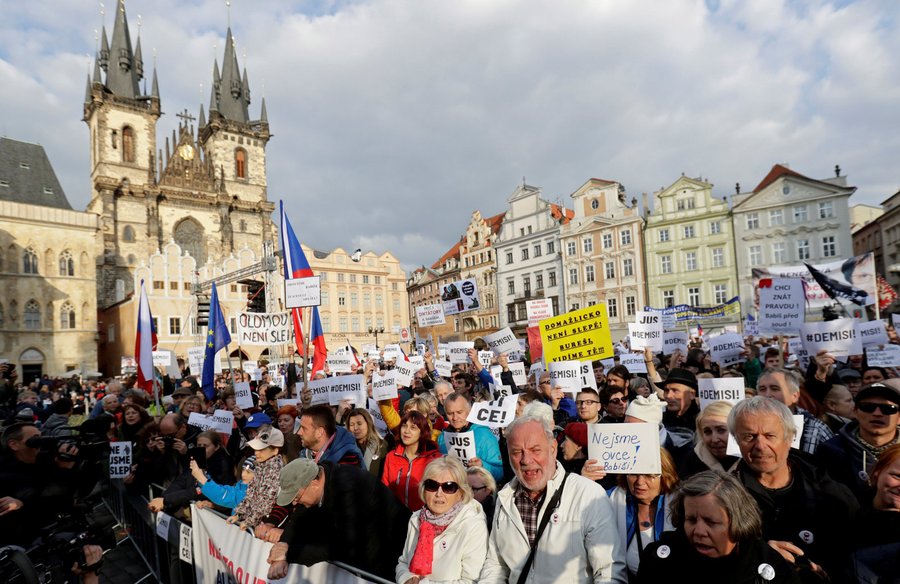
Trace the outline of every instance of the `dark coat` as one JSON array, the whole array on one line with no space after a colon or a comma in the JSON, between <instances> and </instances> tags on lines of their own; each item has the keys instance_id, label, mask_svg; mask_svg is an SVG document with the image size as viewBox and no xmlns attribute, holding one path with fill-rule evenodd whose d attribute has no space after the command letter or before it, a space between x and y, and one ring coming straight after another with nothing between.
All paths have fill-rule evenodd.
<instances>
[{"instance_id":1,"label":"dark coat","mask_svg":"<svg viewBox=\"0 0 900 584\"><path fill-rule=\"evenodd\" d=\"M864 584L872 584L900 582L900 513L893 511L876 511L870 507L859 514L849 539L853 552L847 566L847 571L842 581Z\"/></svg>"},{"instance_id":2,"label":"dark coat","mask_svg":"<svg viewBox=\"0 0 900 584\"><path fill-rule=\"evenodd\" d=\"M289 544L286 561L308 566L324 561L340 561L393 581L398 558L403 550L410 513L381 482L361 467L324 462L325 482L322 505L309 508L300 507L291 515L280 540Z\"/></svg>"},{"instance_id":3,"label":"dark coat","mask_svg":"<svg viewBox=\"0 0 900 584\"><path fill-rule=\"evenodd\" d=\"M857 438L858 422L854 421L840 429L837 435L819 445L815 455L821 467L836 481L846 486L854 493L861 505L865 505L872 500L874 493L868 483L869 473L877 461L875 456L864 448Z\"/></svg>"}]
</instances>

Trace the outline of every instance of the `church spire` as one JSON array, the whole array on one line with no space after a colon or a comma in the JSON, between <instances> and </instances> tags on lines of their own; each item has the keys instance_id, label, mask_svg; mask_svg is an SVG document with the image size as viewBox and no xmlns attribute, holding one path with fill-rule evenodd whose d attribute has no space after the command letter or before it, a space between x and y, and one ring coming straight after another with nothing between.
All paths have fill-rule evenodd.
<instances>
[{"instance_id":1,"label":"church spire","mask_svg":"<svg viewBox=\"0 0 900 584\"><path fill-rule=\"evenodd\" d=\"M102 52L96 56L94 67L92 83L102 84L101 70Z\"/></svg>"},{"instance_id":2,"label":"church spire","mask_svg":"<svg viewBox=\"0 0 900 584\"><path fill-rule=\"evenodd\" d=\"M144 77L141 43L140 35L138 36L135 49L134 58L134 68L137 75L139 79L143 79Z\"/></svg>"},{"instance_id":3,"label":"church spire","mask_svg":"<svg viewBox=\"0 0 900 584\"><path fill-rule=\"evenodd\" d=\"M126 17L124 0L118 0L115 17L112 39L109 49L109 57L106 80L106 86L113 94L123 97L134 99L140 95L138 82L142 76L136 64Z\"/></svg>"},{"instance_id":4,"label":"church spire","mask_svg":"<svg viewBox=\"0 0 900 584\"><path fill-rule=\"evenodd\" d=\"M107 71L108 67L110 49L107 35L105 25L102 26L101 41L101 46L98 58L98 65L105 71Z\"/></svg>"},{"instance_id":5,"label":"church spire","mask_svg":"<svg viewBox=\"0 0 900 584\"><path fill-rule=\"evenodd\" d=\"M267 124L268 123L267 114L266 101L264 96L261 101L261 106L260 121Z\"/></svg>"},{"instance_id":6,"label":"church spire","mask_svg":"<svg viewBox=\"0 0 900 584\"><path fill-rule=\"evenodd\" d=\"M201 102L200 108L198 126L198 130L199 130L206 126L206 118L203 105Z\"/></svg>"},{"instance_id":7,"label":"church spire","mask_svg":"<svg viewBox=\"0 0 900 584\"><path fill-rule=\"evenodd\" d=\"M90 74L87 74L86 85L84 100L85 104L91 103L92 99L92 95L91 91L92 87L91 78Z\"/></svg>"},{"instance_id":8,"label":"church spire","mask_svg":"<svg viewBox=\"0 0 900 584\"><path fill-rule=\"evenodd\" d=\"M156 66L154 66L153 72L152 83L151 97L159 101L159 91Z\"/></svg>"},{"instance_id":9,"label":"church spire","mask_svg":"<svg viewBox=\"0 0 900 584\"><path fill-rule=\"evenodd\" d=\"M249 119L248 109L249 99L249 87L243 86L246 79L246 71L242 80L236 53L234 40L230 26L227 31L225 51L221 78L217 79L214 71L214 84L218 89L216 93L218 98L217 111L226 119L243 123L247 123ZM210 108L212 112L212 103Z\"/></svg>"}]
</instances>

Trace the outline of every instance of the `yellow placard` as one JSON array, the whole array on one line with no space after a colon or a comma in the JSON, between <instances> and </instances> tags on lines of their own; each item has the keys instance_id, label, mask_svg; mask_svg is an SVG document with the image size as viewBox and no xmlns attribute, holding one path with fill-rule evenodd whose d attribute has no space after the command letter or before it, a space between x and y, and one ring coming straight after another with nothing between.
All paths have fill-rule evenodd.
<instances>
[{"instance_id":1,"label":"yellow placard","mask_svg":"<svg viewBox=\"0 0 900 584\"><path fill-rule=\"evenodd\" d=\"M545 363L561 361L579 361L603 359L613 357L614 353L608 322L606 305L601 303L540 321L538 324L543 345L543 355Z\"/></svg>"}]
</instances>

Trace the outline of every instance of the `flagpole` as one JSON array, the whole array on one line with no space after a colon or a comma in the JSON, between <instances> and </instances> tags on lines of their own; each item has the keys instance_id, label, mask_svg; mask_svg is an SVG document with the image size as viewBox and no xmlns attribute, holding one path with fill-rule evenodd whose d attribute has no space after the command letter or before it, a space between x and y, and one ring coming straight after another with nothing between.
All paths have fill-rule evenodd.
<instances>
[{"instance_id":1,"label":"flagpole","mask_svg":"<svg viewBox=\"0 0 900 584\"><path fill-rule=\"evenodd\" d=\"M304 330L302 331L303 337L303 367L302 371L303 375L303 392L305 393L308 388L308 373L309 369L308 364L308 338L310 327L309 321L312 319L312 309L307 314L307 318L302 319L301 326ZM303 310L301 307L301 314Z\"/></svg>"},{"instance_id":2,"label":"flagpole","mask_svg":"<svg viewBox=\"0 0 900 584\"><path fill-rule=\"evenodd\" d=\"M153 386L155 398L156 406L157 406L156 413L156 418L158 422L163 414L161 406L160 397L160 389L156 374L155 367L153 373Z\"/></svg>"}]
</instances>

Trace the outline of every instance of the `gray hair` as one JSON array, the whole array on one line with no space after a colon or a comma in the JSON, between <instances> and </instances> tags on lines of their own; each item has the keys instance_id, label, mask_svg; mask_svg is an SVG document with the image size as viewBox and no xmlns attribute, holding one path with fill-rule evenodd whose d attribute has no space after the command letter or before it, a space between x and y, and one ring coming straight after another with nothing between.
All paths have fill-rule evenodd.
<instances>
[{"instance_id":1,"label":"gray hair","mask_svg":"<svg viewBox=\"0 0 900 584\"><path fill-rule=\"evenodd\" d=\"M485 485L491 493L497 493L497 484L492 474L483 467L479 466L473 466L466 469L467 476L472 475L477 475L484 481Z\"/></svg>"},{"instance_id":2,"label":"gray hair","mask_svg":"<svg viewBox=\"0 0 900 584\"><path fill-rule=\"evenodd\" d=\"M783 427L785 439L790 442L796 433L796 429L790 409L780 401L761 396L755 396L738 402L732 409L728 416L728 430L738 440L736 428L738 417L746 415L770 415L779 418Z\"/></svg>"},{"instance_id":3,"label":"gray hair","mask_svg":"<svg viewBox=\"0 0 900 584\"><path fill-rule=\"evenodd\" d=\"M473 492L466 478L466 470L461 461L455 457L447 456L432 460L426 467L418 486L418 491L420 499L424 502L424 484L426 480L432 479L442 472L446 471L453 477L453 481L457 483L462 493L462 502L467 503L473 499Z\"/></svg>"},{"instance_id":4,"label":"gray hair","mask_svg":"<svg viewBox=\"0 0 900 584\"><path fill-rule=\"evenodd\" d=\"M775 367L768 367L763 370L758 377L757 390L759 386L759 381L768 376L774 374L782 374L786 384L792 395L798 393L800 390L800 380L795 372L783 368Z\"/></svg>"},{"instance_id":5,"label":"gray hair","mask_svg":"<svg viewBox=\"0 0 900 584\"><path fill-rule=\"evenodd\" d=\"M555 442L555 437L553 431L553 423L544 417L530 414L524 414L511 422L506 428L504 432L507 438L507 443L515 430L524 425L530 423L538 423L549 442Z\"/></svg>"},{"instance_id":6,"label":"gray hair","mask_svg":"<svg viewBox=\"0 0 900 584\"><path fill-rule=\"evenodd\" d=\"M671 498L670 505L672 524L677 529L683 530L685 517L684 500L688 497L714 496L729 518L728 533L732 542L744 542L762 536L762 517L757 503L736 478L720 470L709 470L697 474L683 481Z\"/></svg>"},{"instance_id":7,"label":"gray hair","mask_svg":"<svg viewBox=\"0 0 900 584\"><path fill-rule=\"evenodd\" d=\"M453 387L451 383L443 380L439 381L438 381L434 384L433 391L436 397L438 388L442 386L446 386L452 393L453 391Z\"/></svg>"}]
</instances>

